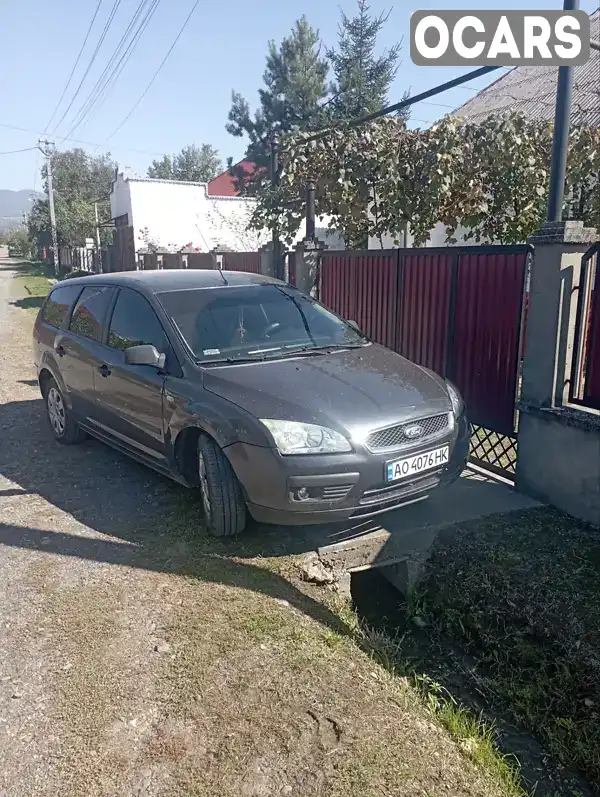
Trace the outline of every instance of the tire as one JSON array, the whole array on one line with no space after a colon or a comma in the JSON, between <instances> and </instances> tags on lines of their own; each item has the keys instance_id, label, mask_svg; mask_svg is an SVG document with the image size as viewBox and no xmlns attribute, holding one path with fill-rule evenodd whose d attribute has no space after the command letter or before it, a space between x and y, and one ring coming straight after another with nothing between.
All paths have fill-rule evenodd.
<instances>
[{"instance_id":1,"label":"tire","mask_svg":"<svg viewBox=\"0 0 600 797\"><path fill-rule=\"evenodd\" d=\"M46 406L46 414L49 425L56 440L61 444L70 445L78 443L86 438L86 434L81 429L73 417L71 410L68 409L62 393L54 379L50 378L47 382L44 389L44 398Z\"/></svg>"},{"instance_id":2,"label":"tire","mask_svg":"<svg viewBox=\"0 0 600 797\"><path fill-rule=\"evenodd\" d=\"M234 536L244 531L247 521L247 511L240 484L229 462L217 444L209 437L202 435L198 442L198 463L199 481L207 531L211 536L222 537Z\"/></svg>"}]
</instances>

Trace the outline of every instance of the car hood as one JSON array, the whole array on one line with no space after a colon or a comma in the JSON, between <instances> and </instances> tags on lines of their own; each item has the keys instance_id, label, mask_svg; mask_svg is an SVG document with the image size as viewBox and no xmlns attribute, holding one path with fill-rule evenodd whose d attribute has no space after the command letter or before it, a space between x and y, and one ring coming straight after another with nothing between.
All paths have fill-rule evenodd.
<instances>
[{"instance_id":1,"label":"car hood","mask_svg":"<svg viewBox=\"0 0 600 797\"><path fill-rule=\"evenodd\" d=\"M313 356L235 365L214 366L204 369L203 382L205 389L237 405L258 418L290 420L326 425L338 429L355 430L360 427L372 428L401 420L411 420L431 413L449 411L452 405L444 383L440 377L383 347L374 344L357 349L336 351Z\"/></svg>"}]
</instances>

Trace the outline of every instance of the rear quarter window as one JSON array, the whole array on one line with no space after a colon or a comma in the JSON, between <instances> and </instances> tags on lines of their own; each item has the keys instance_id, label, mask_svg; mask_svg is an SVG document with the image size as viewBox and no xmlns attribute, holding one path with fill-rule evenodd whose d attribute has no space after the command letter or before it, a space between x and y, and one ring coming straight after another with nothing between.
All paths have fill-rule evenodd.
<instances>
[{"instance_id":1,"label":"rear quarter window","mask_svg":"<svg viewBox=\"0 0 600 797\"><path fill-rule=\"evenodd\" d=\"M42 321L47 324L58 329L65 328L72 308L82 290L82 286L78 285L66 285L53 289L42 309L41 316Z\"/></svg>"}]
</instances>

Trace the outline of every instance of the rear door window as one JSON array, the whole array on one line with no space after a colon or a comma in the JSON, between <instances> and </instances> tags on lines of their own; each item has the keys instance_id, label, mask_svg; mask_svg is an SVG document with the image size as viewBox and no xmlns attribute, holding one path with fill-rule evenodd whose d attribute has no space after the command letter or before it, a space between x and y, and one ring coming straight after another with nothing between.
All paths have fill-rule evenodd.
<instances>
[{"instance_id":1,"label":"rear door window","mask_svg":"<svg viewBox=\"0 0 600 797\"><path fill-rule=\"evenodd\" d=\"M167 344L166 337L163 327L150 304L142 295L130 289L124 288L119 291L110 323L108 345L121 350L138 345L154 345L159 352L164 353Z\"/></svg>"},{"instance_id":2,"label":"rear door window","mask_svg":"<svg viewBox=\"0 0 600 797\"><path fill-rule=\"evenodd\" d=\"M108 286L85 287L78 300L73 312L69 329L73 333L97 342L102 342L103 325L114 290Z\"/></svg>"},{"instance_id":3,"label":"rear door window","mask_svg":"<svg viewBox=\"0 0 600 797\"><path fill-rule=\"evenodd\" d=\"M43 322L58 329L62 329L65 327L72 307L82 290L82 285L65 285L54 289L50 294L43 308L41 317Z\"/></svg>"}]
</instances>

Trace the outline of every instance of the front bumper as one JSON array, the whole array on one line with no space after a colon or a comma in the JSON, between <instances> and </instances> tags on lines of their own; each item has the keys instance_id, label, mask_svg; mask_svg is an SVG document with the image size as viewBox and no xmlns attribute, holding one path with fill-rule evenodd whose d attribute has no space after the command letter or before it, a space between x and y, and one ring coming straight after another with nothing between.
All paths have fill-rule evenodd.
<instances>
[{"instance_id":1,"label":"front bumper","mask_svg":"<svg viewBox=\"0 0 600 797\"><path fill-rule=\"evenodd\" d=\"M227 447L225 451L244 491L249 512L256 521L280 525L301 525L367 518L425 498L433 491L456 480L465 468L468 456L470 434L467 419L463 416L448 437L396 454L372 454L365 450L345 454L283 457L274 449L237 443ZM450 445L450 460L447 465L392 484L384 482L385 464L392 459L419 453L446 445ZM305 488L311 497L307 500L294 500L297 489Z\"/></svg>"}]
</instances>

